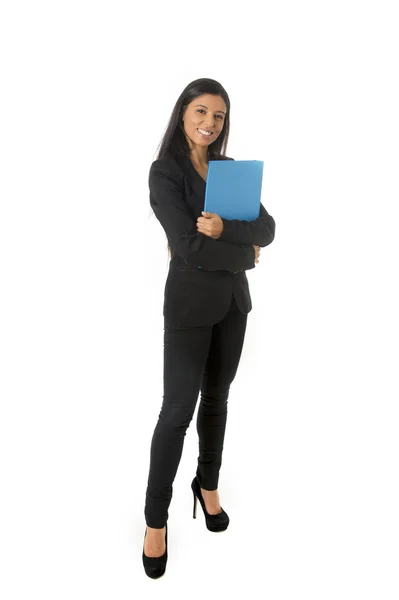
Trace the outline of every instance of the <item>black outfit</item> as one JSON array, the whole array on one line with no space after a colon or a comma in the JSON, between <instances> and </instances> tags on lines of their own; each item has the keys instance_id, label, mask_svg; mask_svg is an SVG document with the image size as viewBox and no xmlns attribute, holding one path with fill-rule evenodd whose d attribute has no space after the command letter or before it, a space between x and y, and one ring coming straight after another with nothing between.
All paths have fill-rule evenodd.
<instances>
[{"instance_id":1,"label":"black outfit","mask_svg":"<svg viewBox=\"0 0 399 600\"><path fill-rule=\"evenodd\" d=\"M149 174L150 203L168 238L173 250L165 286L163 313L164 319L164 393L162 406L152 440L145 510L146 525L155 528L163 528L168 518L168 509L172 496L172 486L181 457L185 435L194 413L199 391L201 395L197 418L197 429L199 437L199 454L196 474L203 489L215 490L218 486L227 414L227 404L230 386L236 374L243 346L248 313L253 309L245 270L254 268L255 252L252 244L265 247L274 240L275 222L261 203L260 217L252 222L222 219L224 227L221 236L216 240L197 231L196 222L204 208L205 182L188 157L168 154L152 163Z\"/></svg>"}]
</instances>

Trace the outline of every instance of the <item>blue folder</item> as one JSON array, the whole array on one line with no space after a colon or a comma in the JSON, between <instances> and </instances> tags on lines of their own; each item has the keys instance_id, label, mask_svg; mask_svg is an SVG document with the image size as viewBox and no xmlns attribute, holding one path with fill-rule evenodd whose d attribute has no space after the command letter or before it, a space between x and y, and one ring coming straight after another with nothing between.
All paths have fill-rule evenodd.
<instances>
[{"instance_id":1,"label":"blue folder","mask_svg":"<svg viewBox=\"0 0 399 600\"><path fill-rule=\"evenodd\" d=\"M204 208L204 212L211 212L230 220L236 219L250 221L258 219L260 212L261 193L264 161L254 160L221 160L217 161L209 161L206 185Z\"/></svg>"},{"instance_id":2,"label":"blue folder","mask_svg":"<svg viewBox=\"0 0 399 600\"><path fill-rule=\"evenodd\" d=\"M204 211L216 213L221 217L231 220L235 219L251 221L259 218L264 161L258 160L221 160L217 161L209 161L205 196Z\"/></svg>"}]
</instances>

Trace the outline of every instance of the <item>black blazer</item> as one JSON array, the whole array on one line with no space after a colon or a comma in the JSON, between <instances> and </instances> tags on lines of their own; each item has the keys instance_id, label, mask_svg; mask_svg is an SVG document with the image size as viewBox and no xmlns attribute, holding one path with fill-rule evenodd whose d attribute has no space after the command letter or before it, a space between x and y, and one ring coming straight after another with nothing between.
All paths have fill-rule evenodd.
<instances>
[{"instance_id":1,"label":"black blazer","mask_svg":"<svg viewBox=\"0 0 399 600\"><path fill-rule=\"evenodd\" d=\"M173 252L165 285L163 315L174 325L183 327L211 325L222 319L229 309L233 294L239 309L245 314L251 311L252 305L248 282L245 271L255 267L255 251L252 244L264 247L273 241L275 233L275 221L261 203L259 219L252 221L222 219L224 227L221 235L217 240L197 231L196 223L204 208L206 182L196 170L188 156L175 157L170 153L151 163L149 174L150 204L162 226L172 247ZM235 160L222 156L220 159Z\"/></svg>"}]
</instances>

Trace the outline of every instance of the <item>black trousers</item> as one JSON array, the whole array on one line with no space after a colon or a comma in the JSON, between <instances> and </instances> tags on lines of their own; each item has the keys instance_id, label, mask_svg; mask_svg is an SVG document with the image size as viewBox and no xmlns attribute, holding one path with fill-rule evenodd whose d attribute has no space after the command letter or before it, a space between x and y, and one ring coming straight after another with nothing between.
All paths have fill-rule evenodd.
<instances>
[{"instance_id":1,"label":"black trousers","mask_svg":"<svg viewBox=\"0 0 399 600\"><path fill-rule=\"evenodd\" d=\"M201 396L197 414L197 430L199 438L199 453L196 473L202 488L208 490L217 490L226 424L228 399L230 386L235 377L242 351L247 321L247 315L240 312L233 296L232 301L228 312L221 321L206 327L176 328L170 326L168 320L164 317L164 392L162 406L152 438L150 454L150 464L144 512L147 526L154 528L163 528L168 518L168 510L172 497L173 483L181 458L186 431L192 419L200 390Z\"/></svg>"}]
</instances>

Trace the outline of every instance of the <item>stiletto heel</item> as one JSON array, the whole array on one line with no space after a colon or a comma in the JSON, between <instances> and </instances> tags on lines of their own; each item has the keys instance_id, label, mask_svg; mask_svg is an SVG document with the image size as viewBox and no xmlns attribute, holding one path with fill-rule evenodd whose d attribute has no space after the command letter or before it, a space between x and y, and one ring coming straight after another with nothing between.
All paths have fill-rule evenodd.
<instances>
[{"instance_id":1,"label":"stiletto heel","mask_svg":"<svg viewBox=\"0 0 399 600\"><path fill-rule=\"evenodd\" d=\"M166 522L165 537L165 553L159 557L149 557L144 554L144 546L143 549L142 558L145 571L148 576L155 579L161 577L165 573L168 555L167 532L167 524ZM144 538L145 539L147 531L146 530Z\"/></svg>"},{"instance_id":2,"label":"stiletto heel","mask_svg":"<svg viewBox=\"0 0 399 600\"><path fill-rule=\"evenodd\" d=\"M196 508L197 500L199 500L203 511L205 516L206 526L210 531L215 532L220 532L226 530L229 524L229 518L226 512L222 509L221 513L214 515L209 514L206 509L204 500L202 496L201 489L197 476L193 480L191 484L191 488L193 492L194 496L194 503L193 518L196 518Z\"/></svg>"},{"instance_id":3,"label":"stiletto heel","mask_svg":"<svg viewBox=\"0 0 399 600\"><path fill-rule=\"evenodd\" d=\"M197 499L197 498L194 491L193 490L194 501L193 514L193 518L196 518Z\"/></svg>"}]
</instances>

